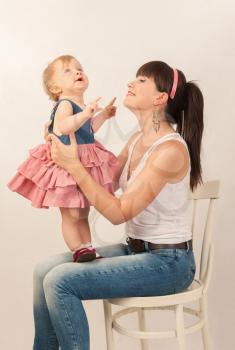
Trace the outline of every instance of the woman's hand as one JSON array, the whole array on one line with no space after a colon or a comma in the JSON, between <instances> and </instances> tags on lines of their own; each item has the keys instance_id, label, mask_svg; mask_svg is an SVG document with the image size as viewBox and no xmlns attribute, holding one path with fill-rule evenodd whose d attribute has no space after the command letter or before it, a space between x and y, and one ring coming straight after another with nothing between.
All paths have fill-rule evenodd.
<instances>
[{"instance_id":1,"label":"woman's hand","mask_svg":"<svg viewBox=\"0 0 235 350\"><path fill-rule=\"evenodd\" d=\"M48 135L48 141L49 139L52 143L51 148L51 155L52 159L55 163L69 172L76 166L81 165L78 155L76 138L74 133L70 133L72 134L69 134L70 140L71 145L64 145L55 135L51 134Z\"/></svg>"}]
</instances>

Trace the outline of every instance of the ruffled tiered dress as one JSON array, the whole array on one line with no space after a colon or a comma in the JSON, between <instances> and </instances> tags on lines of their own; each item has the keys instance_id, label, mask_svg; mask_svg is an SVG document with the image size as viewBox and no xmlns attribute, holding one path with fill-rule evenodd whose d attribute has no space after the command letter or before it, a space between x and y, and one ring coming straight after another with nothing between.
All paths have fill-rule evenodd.
<instances>
[{"instance_id":1,"label":"ruffled tiered dress","mask_svg":"<svg viewBox=\"0 0 235 350\"><path fill-rule=\"evenodd\" d=\"M38 145L29 151L29 156L19 168L16 174L7 185L13 191L18 193L31 201L32 206L39 208L59 207L72 208L83 208L90 205L88 200L72 177L67 171L55 164L51 158L50 151L51 145L49 141L48 143ZM75 133L77 144L78 155L81 162L93 179L110 193L114 194L113 181L113 176L118 162L116 156L104 147L101 143L94 139L91 120L87 120ZM61 100L53 108L51 116L52 122L48 131L52 132L55 113ZM72 105L74 114L83 111L80 107L72 101L69 100ZM57 136L65 144L70 144L69 138L67 135Z\"/></svg>"}]
</instances>

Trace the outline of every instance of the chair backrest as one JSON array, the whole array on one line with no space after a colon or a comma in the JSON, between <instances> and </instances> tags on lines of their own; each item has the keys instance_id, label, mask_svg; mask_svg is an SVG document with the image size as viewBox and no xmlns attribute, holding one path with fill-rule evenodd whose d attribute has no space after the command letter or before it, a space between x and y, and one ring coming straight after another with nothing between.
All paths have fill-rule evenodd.
<instances>
[{"instance_id":1,"label":"chair backrest","mask_svg":"<svg viewBox=\"0 0 235 350\"><path fill-rule=\"evenodd\" d=\"M193 240L195 235L195 221L198 204L198 200L206 199L210 201L208 206L205 225L203 235L201 251L200 260L200 265L199 278L204 282L207 278L207 273L208 269L209 257L210 252L212 243L212 238L213 224L215 204L216 201L219 197L219 191L220 183L220 180L210 181L206 182L202 185L198 186L194 192L190 192L189 199L193 200L193 211L192 228Z\"/></svg>"}]
</instances>

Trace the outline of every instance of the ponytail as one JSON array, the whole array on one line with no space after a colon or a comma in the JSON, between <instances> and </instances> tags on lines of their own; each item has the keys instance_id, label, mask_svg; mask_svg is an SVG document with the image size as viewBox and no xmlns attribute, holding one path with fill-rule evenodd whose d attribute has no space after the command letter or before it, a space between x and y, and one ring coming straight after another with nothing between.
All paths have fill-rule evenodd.
<instances>
[{"instance_id":1,"label":"ponytail","mask_svg":"<svg viewBox=\"0 0 235 350\"><path fill-rule=\"evenodd\" d=\"M160 61L152 61L145 64L139 68L136 75L142 75L153 78L157 89L161 92L167 92L169 97L165 111L166 113L166 117L170 123L178 125L176 131L179 132L186 142L189 150L191 163L190 186L192 192L198 184L202 183L202 173L200 157L203 128L203 109L204 105L203 96L198 86L193 82L186 82L186 78L182 71L173 69L165 63Z\"/></svg>"},{"instance_id":2,"label":"ponytail","mask_svg":"<svg viewBox=\"0 0 235 350\"><path fill-rule=\"evenodd\" d=\"M202 182L202 173L200 156L201 148L201 144L203 129L203 113L204 103L203 96L201 91L195 83L190 81L186 83L185 96L185 104L183 112L183 118L179 122L177 126L177 130L182 136L187 143L190 155L191 163L190 186L192 192L196 186Z\"/></svg>"}]
</instances>

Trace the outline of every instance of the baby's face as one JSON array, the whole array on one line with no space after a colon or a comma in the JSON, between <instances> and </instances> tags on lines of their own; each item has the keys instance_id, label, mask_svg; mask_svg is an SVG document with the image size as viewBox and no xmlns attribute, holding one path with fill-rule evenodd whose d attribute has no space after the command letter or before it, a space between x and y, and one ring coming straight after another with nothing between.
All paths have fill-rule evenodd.
<instances>
[{"instance_id":1,"label":"baby's face","mask_svg":"<svg viewBox=\"0 0 235 350\"><path fill-rule=\"evenodd\" d=\"M77 93L81 94L87 89L89 82L87 77L83 70L81 64L76 59L72 59L68 62L56 61L54 68L53 81L53 85L59 94L71 94Z\"/></svg>"}]
</instances>

